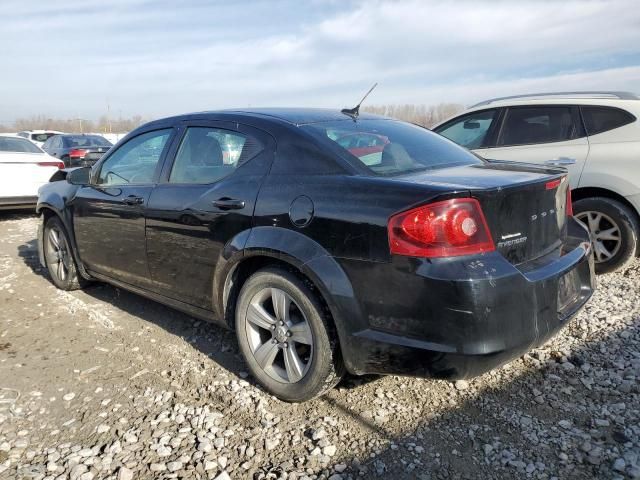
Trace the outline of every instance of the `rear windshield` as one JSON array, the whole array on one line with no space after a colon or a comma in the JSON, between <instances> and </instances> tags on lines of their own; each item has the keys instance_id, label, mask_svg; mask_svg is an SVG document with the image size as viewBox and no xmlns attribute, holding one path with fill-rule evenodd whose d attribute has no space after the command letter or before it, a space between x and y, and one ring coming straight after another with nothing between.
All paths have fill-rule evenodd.
<instances>
[{"instance_id":1,"label":"rear windshield","mask_svg":"<svg viewBox=\"0 0 640 480\"><path fill-rule=\"evenodd\" d=\"M64 146L69 147L78 147L107 146L109 147L113 145L103 137L95 135L94 136L86 135L81 136L63 137Z\"/></svg>"},{"instance_id":2,"label":"rear windshield","mask_svg":"<svg viewBox=\"0 0 640 480\"><path fill-rule=\"evenodd\" d=\"M323 141L331 140L346 152L349 158L360 163L377 175L390 175L462 165L484 163L480 159L465 149L426 129L407 123L390 120L361 120L357 121L345 120L346 121L324 122L301 126L312 133Z\"/></svg>"},{"instance_id":3,"label":"rear windshield","mask_svg":"<svg viewBox=\"0 0 640 480\"><path fill-rule=\"evenodd\" d=\"M48 132L46 133L32 133L31 136L31 140L39 142L44 142L50 138L51 137L57 135L57 133Z\"/></svg>"},{"instance_id":4,"label":"rear windshield","mask_svg":"<svg viewBox=\"0 0 640 480\"><path fill-rule=\"evenodd\" d=\"M28 140L23 138L13 137L0 137L0 152L9 152L32 153L42 153L42 151L35 145Z\"/></svg>"}]
</instances>

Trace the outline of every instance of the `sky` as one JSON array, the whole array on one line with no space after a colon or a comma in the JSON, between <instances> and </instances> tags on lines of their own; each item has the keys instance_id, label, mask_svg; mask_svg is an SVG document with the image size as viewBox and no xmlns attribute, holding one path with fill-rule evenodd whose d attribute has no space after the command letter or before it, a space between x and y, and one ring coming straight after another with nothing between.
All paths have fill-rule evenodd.
<instances>
[{"instance_id":1,"label":"sky","mask_svg":"<svg viewBox=\"0 0 640 480\"><path fill-rule=\"evenodd\" d=\"M32 0L3 0L3 25L0 31L1 84L0 124L39 114L55 117L96 119L110 110L112 116L156 118L179 113L226 108L289 106L341 108L354 105L375 81L379 84L367 101L373 105L400 103L427 104L450 103L470 104L492 97L531 92L567 90L626 90L640 93L640 11L638 0L490 1L263 0L230 1L58 0L51 2Z\"/></svg>"}]
</instances>

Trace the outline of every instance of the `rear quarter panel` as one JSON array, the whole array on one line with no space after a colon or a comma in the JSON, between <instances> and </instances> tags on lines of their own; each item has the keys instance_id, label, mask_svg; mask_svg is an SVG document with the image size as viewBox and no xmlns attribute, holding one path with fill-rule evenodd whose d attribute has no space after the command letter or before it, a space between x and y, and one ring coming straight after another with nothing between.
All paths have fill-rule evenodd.
<instances>
[{"instance_id":1,"label":"rear quarter panel","mask_svg":"<svg viewBox=\"0 0 640 480\"><path fill-rule=\"evenodd\" d=\"M634 123L589 137L590 148L589 155L578 187L596 187L608 189L626 197L640 194L640 120L636 120Z\"/></svg>"}]
</instances>

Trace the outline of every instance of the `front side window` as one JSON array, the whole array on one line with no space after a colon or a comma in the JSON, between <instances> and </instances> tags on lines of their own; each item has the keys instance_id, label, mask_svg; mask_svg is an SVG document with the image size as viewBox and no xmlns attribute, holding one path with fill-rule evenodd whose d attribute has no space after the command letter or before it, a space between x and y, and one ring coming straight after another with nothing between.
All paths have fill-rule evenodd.
<instances>
[{"instance_id":1,"label":"front side window","mask_svg":"<svg viewBox=\"0 0 640 480\"><path fill-rule=\"evenodd\" d=\"M378 175L397 175L410 172L472 164L483 164L482 160L461 147L424 128L404 122L389 120L360 120L356 122L349 120L342 121L321 122L304 125L301 128L311 133L323 143L332 142L343 149L347 159L365 166L371 172Z\"/></svg>"},{"instance_id":2,"label":"front side window","mask_svg":"<svg viewBox=\"0 0 640 480\"><path fill-rule=\"evenodd\" d=\"M213 183L225 177L231 173L241 164L254 157L262 150L262 146L255 138L233 131L207 127L188 127L178 150L169 180L170 183L182 183L205 184Z\"/></svg>"},{"instance_id":3,"label":"front side window","mask_svg":"<svg viewBox=\"0 0 640 480\"><path fill-rule=\"evenodd\" d=\"M469 149L484 148L487 139L487 135L493 124L496 117L496 110L488 110L480 112L476 112L448 123L433 131Z\"/></svg>"},{"instance_id":4,"label":"front side window","mask_svg":"<svg viewBox=\"0 0 640 480\"><path fill-rule=\"evenodd\" d=\"M105 185L148 184L153 182L155 171L163 151L172 132L170 128L145 133L133 138L113 152L101 165L97 181L98 185Z\"/></svg>"},{"instance_id":5,"label":"front side window","mask_svg":"<svg viewBox=\"0 0 640 480\"><path fill-rule=\"evenodd\" d=\"M589 106L582 106L581 109L586 129L588 135L593 135L614 129L629 124L636 120L634 116L623 110L611 107Z\"/></svg>"},{"instance_id":6,"label":"front side window","mask_svg":"<svg viewBox=\"0 0 640 480\"><path fill-rule=\"evenodd\" d=\"M41 149L31 142L23 138L13 137L8 137L0 136L0 151L5 152L32 153L42 153Z\"/></svg>"},{"instance_id":7,"label":"front side window","mask_svg":"<svg viewBox=\"0 0 640 480\"><path fill-rule=\"evenodd\" d=\"M567 141L575 137L576 129L570 107L557 107L534 107L508 108L498 143L501 146L510 146Z\"/></svg>"}]
</instances>

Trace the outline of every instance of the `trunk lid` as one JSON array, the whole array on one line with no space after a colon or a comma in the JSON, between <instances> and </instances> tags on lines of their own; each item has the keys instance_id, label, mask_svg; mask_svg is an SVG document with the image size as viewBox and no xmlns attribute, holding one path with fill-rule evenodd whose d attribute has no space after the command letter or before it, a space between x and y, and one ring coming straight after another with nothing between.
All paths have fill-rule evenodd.
<instances>
[{"instance_id":1,"label":"trunk lid","mask_svg":"<svg viewBox=\"0 0 640 480\"><path fill-rule=\"evenodd\" d=\"M473 165L448 168L397 177L398 180L429 185L433 187L447 187L453 191L455 197L469 196L479 201L497 251L501 253L508 261L515 265L540 257L560 247L566 238L567 218L566 210L567 192L569 184L565 169L540 167L533 165L510 162L488 162L483 165Z\"/></svg>"}]
</instances>

